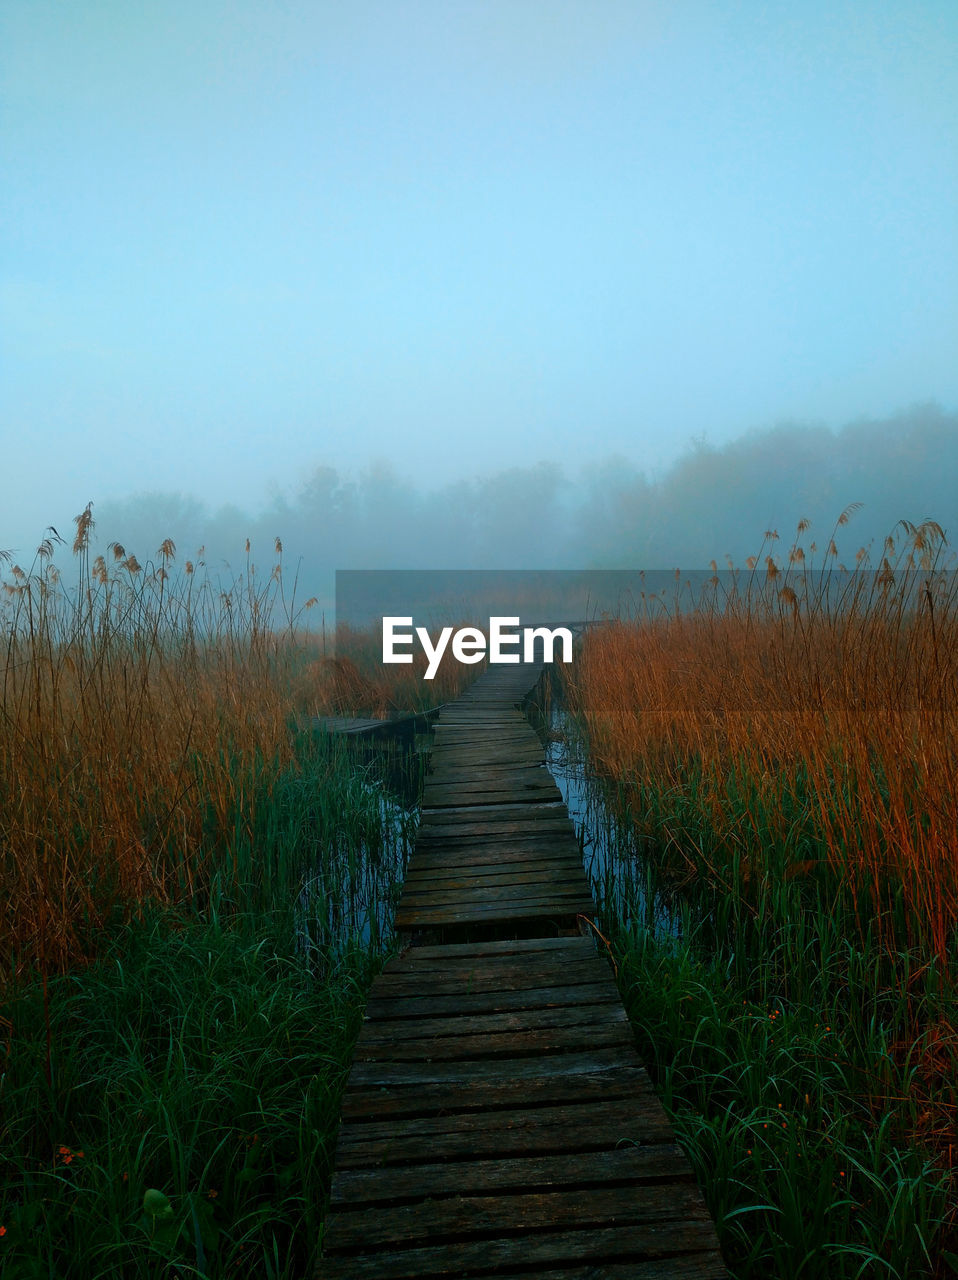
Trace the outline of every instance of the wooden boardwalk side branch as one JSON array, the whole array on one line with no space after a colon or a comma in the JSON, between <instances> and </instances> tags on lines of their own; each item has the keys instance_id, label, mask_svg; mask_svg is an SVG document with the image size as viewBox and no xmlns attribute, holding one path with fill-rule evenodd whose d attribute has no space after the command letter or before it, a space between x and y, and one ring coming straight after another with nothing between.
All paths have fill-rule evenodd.
<instances>
[{"instance_id":1,"label":"wooden boardwalk side branch","mask_svg":"<svg viewBox=\"0 0 958 1280\"><path fill-rule=\"evenodd\" d=\"M321 1275L329 1280L412 1280L421 1277L495 1277L531 1280L716 1280L727 1275L701 1194L638 1057L608 962L576 923L594 910L575 834L536 735L516 704L538 680L541 665L491 667L463 698L443 709L436 728L432 770L424 785L421 825L397 914L396 925L412 942L373 985L344 1098Z\"/></svg>"}]
</instances>

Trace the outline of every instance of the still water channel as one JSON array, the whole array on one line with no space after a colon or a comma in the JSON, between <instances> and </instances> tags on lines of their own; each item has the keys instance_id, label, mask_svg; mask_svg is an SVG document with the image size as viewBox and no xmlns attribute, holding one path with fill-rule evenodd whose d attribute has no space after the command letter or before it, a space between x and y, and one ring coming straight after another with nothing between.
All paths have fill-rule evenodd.
<instances>
[{"instance_id":1,"label":"still water channel","mask_svg":"<svg viewBox=\"0 0 958 1280\"><path fill-rule=\"evenodd\" d=\"M387 951L392 941L392 922L418 826L420 786L432 736L422 735L410 746L391 742L357 751L357 782L365 807L379 815L360 838L344 819L341 837L333 841L333 851L304 878L298 902L299 931L304 949ZM573 822L597 909L595 926L604 932L612 919L627 928L645 928L662 937L677 934L677 923L667 904L653 891L650 870L634 826L617 816L614 794L588 770L580 735L559 694L545 683L527 712L544 745L547 761Z\"/></svg>"}]
</instances>

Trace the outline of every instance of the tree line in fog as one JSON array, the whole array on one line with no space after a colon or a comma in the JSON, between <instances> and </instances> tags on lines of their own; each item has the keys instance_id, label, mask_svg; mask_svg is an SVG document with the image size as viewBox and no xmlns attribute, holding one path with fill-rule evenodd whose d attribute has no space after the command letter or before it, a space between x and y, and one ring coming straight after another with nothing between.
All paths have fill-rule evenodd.
<instances>
[{"instance_id":1,"label":"tree line in fog","mask_svg":"<svg viewBox=\"0 0 958 1280\"><path fill-rule=\"evenodd\" d=\"M934 519L958 543L958 415L926 404L881 420L854 422L837 431L794 423L753 431L721 446L697 439L669 468L651 476L638 459L607 457L574 476L553 460L431 486L414 481L389 461L375 462L355 476L323 463L257 512L226 506L212 511L197 497L184 493L149 492L94 505L99 538L120 541L145 561L165 537L175 539L180 563L204 546L206 564L216 572L246 567L245 544L249 538L254 560L268 572L275 561L275 538L283 540L285 573L299 572L299 593L330 601L335 568L703 568L711 562L740 564L760 551L766 529L779 532L778 552L786 556L799 520L811 522L802 543L825 549L839 514L852 503L863 504L837 537L841 558L850 565L862 546L877 560L884 539L900 519Z\"/></svg>"}]
</instances>

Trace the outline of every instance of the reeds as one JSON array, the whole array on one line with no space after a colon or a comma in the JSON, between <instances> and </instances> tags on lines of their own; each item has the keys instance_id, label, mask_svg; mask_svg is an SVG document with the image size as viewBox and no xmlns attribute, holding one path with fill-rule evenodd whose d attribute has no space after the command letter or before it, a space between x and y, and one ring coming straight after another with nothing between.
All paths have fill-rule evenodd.
<instances>
[{"instance_id":1,"label":"reeds","mask_svg":"<svg viewBox=\"0 0 958 1280\"><path fill-rule=\"evenodd\" d=\"M888 540L880 568L871 570L864 556L850 573L835 566L834 540L820 568L797 542L781 568L770 555L750 562L746 572L715 577L712 589L691 606L678 590L641 620L618 622L590 632L574 672L572 697L586 727L593 763L600 771L630 784L639 822L650 792L673 799L672 832L666 799L660 834L674 851L675 874L708 878L719 890L742 892L775 878L827 877L851 901L860 933L891 953L899 946L925 945L946 965L958 915L958 802L956 798L956 743L958 739L958 593L955 574L944 567L945 542L940 528L932 523L903 526L900 541Z\"/></svg>"},{"instance_id":2,"label":"reeds","mask_svg":"<svg viewBox=\"0 0 958 1280\"><path fill-rule=\"evenodd\" d=\"M248 556L244 571L221 583L197 560L178 569L171 541L144 564L114 544L103 559L90 553L90 509L78 517L73 582L68 588L53 567L53 534L28 572L12 565L5 585L3 682L0 703L0 1132L0 1273L14 1275L131 1277L263 1275L286 1280L315 1272L342 1092L368 984L391 944L389 924L416 815L390 800L376 773L340 739L308 729L310 717L325 708L316 670L322 647L302 629L302 613L284 592L281 546L265 577Z\"/></svg>"},{"instance_id":3,"label":"reeds","mask_svg":"<svg viewBox=\"0 0 958 1280\"><path fill-rule=\"evenodd\" d=\"M2 585L0 679L0 977L35 966L49 973L94 956L103 931L146 905L205 899L215 881L219 893L235 896L239 886L270 874L264 859L263 824L269 822L279 779L300 769L296 745L308 716L332 710L345 714L369 713L371 679L359 676L349 688L339 675L358 668L359 637L341 637L334 668L303 626L305 610L284 581L281 544L277 538L267 572L257 571L248 542L243 571L220 580L199 557L179 564L169 538L143 563L116 542L94 557L92 509L88 507L76 519L72 566L62 573L53 562L58 536L51 528L29 570L10 564ZM409 668L393 668L405 682L392 690L380 676L371 709L417 709ZM313 758L313 787L322 792L324 772L340 766Z\"/></svg>"},{"instance_id":4,"label":"reeds","mask_svg":"<svg viewBox=\"0 0 958 1280\"><path fill-rule=\"evenodd\" d=\"M741 572L715 573L704 594L691 598L681 579L644 603L643 617L590 628L566 685L586 753L614 822L596 895L642 1055L702 1185L732 1273L743 1280L858 1280L865 1275L942 1278L954 1270L958 1224L956 1204L958 829L954 781L958 720L958 597L942 531L930 523L902 526L874 570L863 555L850 573L837 568L833 545L817 568L813 550L797 542L782 564L764 551Z\"/></svg>"}]
</instances>

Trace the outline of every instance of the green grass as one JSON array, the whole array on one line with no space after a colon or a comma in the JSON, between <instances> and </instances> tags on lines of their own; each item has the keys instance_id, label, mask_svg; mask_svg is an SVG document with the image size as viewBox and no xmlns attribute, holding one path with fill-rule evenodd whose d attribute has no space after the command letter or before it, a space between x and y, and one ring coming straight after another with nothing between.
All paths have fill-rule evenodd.
<instances>
[{"instance_id":1,"label":"green grass","mask_svg":"<svg viewBox=\"0 0 958 1280\"><path fill-rule=\"evenodd\" d=\"M7 989L1 1022L0 1145L0 1274L7 1280L47 1277L140 1279L178 1276L299 1278L310 1274L318 1260L341 1093L367 989L390 944L376 926L382 903L389 903L402 862L396 824L372 775L328 741L303 739L297 766L272 779L264 765L262 801L237 819L235 840L221 852L224 874L204 903L174 908L146 907L137 919L117 929L92 964L46 980L26 975ZM322 879L306 899L300 892L306 870Z\"/></svg>"},{"instance_id":2,"label":"green grass","mask_svg":"<svg viewBox=\"0 0 958 1280\"><path fill-rule=\"evenodd\" d=\"M864 955L828 954L825 969L796 970L786 945L745 965L731 945L717 948L689 922L681 941L668 944L645 933L615 933L614 942L623 994L644 1056L681 1141L688 1152L718 1226L725 1254L736 1277L820 1278L930 1275L946 1258L944 1225L954 1191L947 1170L935 1165L934 1152L909 1138L921 1122L921 1094L913 1091L917 1062L898 1063L888 1049L896 1011L889 1007L886 1020L875 1013L891 1000L876 985Z\"/></svg>"}]
</instances>

